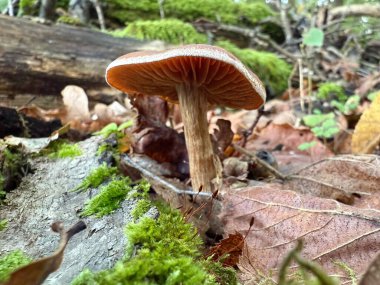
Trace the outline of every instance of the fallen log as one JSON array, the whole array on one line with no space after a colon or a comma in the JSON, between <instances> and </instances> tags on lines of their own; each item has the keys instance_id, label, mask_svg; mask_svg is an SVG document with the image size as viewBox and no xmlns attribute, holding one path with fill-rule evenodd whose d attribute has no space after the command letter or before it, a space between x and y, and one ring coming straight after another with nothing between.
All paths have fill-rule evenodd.
<instances>
[{"instance_id":1,"label":"fallen log","mask_svg":"<svg viewBox=\"0 0 380 285\"><path fill-rule=\"evenodd\" d=\"M145 42L127 38L115 38L107 34L86 28L81 28L58 24L46 25L25 19L5 16L0 16L0 94L12 95L23 94L50 95L59 95L61 90L67 85L71 84L78 85L86 89L101 89L107 87L104 77L105 67L113 60L120 55L130 52L140 50L166 48L162 42Z\"/></svg>"}]
</instances>

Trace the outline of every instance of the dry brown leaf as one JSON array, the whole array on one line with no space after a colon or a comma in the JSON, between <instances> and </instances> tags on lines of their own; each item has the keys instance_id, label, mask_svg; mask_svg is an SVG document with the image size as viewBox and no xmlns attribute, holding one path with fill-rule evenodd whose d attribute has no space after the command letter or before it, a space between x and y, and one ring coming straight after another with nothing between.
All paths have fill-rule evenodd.
<instances>
[{"instance_id":1,"label":"dry brown leaf","mask_svg":"<svg viewBox=\"0 0 380 285\"><path fill-rule=\"evenodd\" d=\"M366 154L368 153L372 153L375 148L379 145L380 139L380 96L377 96L370 106L362 115L360 119L355 128L354 133L352 137L352 141L351 145L353 153L362 153Z\"/></svg>"},{"instance_id":2,"label":"dry brown leaf","mask_svg":"<svg viewBox=\"0 0 380 285\"><path fill-rule=\"evenodd\" d=\"M369 93L371 89L380 83L380 74L379 72L375 72L375 73L369 75L361 80L360 85L355 91L355 93L361 96L363 96Z\"/></svg>"},{"instance_id":3,"label":"dry brown leaf","mask_svg":"<svg viewBox=\"0 0 380 285\"><path fill-rule=\"evenodd\" d=\"M343 262L350 268L354 270L359 276L364 273L372 259L380 249L380 211L366 210L345 205L333 200L299 194L293 191L273 189L273 187L259 186L249 188L236 192L227 193L224 198L224 212L222 216L225 222L225 235L237 232L246 235L249 228L249 222L254 216L255 224L248 234L242 256L238 265L243 274L243 281L261 280L263 276L269 276L271 271L275 277L284 257L295 245L298 239L302 239L304 243L303 257L319 263L329 274L335 274L341 277L341 282L349 279L345 271L333 262L339 261Z\"/></svg>"},{"instance_id":4,"label":"dry brown leaf","mask_svg":"<svg viewBox=\"0 0 380 285\"><path fill-rule=\"evenodd\" d=\"M241 256L244 245L244 237L239 232L234 234L229 234L229 236L221 241L210 249L206 256L207 257L211 256L211 259L215 261L221 261L224 266L235 267L238 263L240 255Z\"/></svg>"},{"instance_id":5,"label":"dry brown leaf","mask_svg":"<svg viewBox=\"0 0 380 285\"><path fill-rule=\"evenodd\" d=\"M357 207L380 210L380 193L379 189L380 181L380 158L375 155L365 155L359 156L347 155L343 155L325 159L313 164L298 172L297 176L306 177L309 179L293 179L285 183L284 188L288 189L292 189L298 192L315 196L326 198L332 198L337 199L342 198L342 195L351 198L351 204Z\"/></svg>"},{"instance_id":6,"label":"dry brown leaf","mask_svg":"<svg viewBox=\"0 0 380 285\"><path fill-rule=\"evenodd\" d=\"M67 113L65 120L66 123L72 120L79 120L77 119L85 120L89 119L90 115L88 103L88 98L85 92L81 87L72 85L68 85L63 89L61 93L63 97L63 102L66 107Z\"/></svg>"},{"instance_id":7,"label":"dry brown leaf","mask_svg":"<svg viewBox=\"0 0 380 285\"><path fill-rule=\"evenodd\" d=\"M138 111L140 115L154 121L158 121L164 124L167 121L169 112L168 103L163 99L157 96L149 96L141 94L137 94L139 95L131 96L131 103Z\"/></svg>"},{"instance_id":8,"label":"dry brown leaf","mask_svg":"<svg viewBox=\"0 0 380 285\"><path fill-rule=\"evenodd\" d=\"M73 236L86 228L86 226L83 221L79 221L67 231L65 231L61 222L56 222L52 224L52 230L59 233L61 237L58 249L51 256L45 257L35 261L30 264L23 267L12 273L9 280L0 285L37 285L41 284L47 277L51 273L55 271L60 267L63 257L64 250L68 242Z\"/></svg>"}]
</instances>

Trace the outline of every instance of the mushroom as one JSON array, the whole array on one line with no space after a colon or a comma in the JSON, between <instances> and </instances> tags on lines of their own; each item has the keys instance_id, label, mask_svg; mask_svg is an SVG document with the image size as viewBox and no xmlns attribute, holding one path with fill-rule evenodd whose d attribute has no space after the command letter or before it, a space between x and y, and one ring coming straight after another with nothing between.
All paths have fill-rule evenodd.
<instances>
[{"instance_id":1,"label":"mushroom","mask_svg":"<svg viewBox=\"0 0 380 285\"><path fill-rule=\"evenodd\" d=\"M187 45L159 52L151 51L133 52L120 57L112 62L106 69L106 79L109 85L127 93L142 93L148 95L158 95L170 102L179 103L184 129L186 143L189 159L191 181L193 189L197 190L203 187L203 191L213 191L212 179L221 177L221 163L214 153L208 130L207 114L208 104L214 104L233 108L258 109L265 101L266 94L263 85L256 75L248 69L233 55L221 48L213 46L197 44L198 45Z\"/></svg>"}]
</instances>

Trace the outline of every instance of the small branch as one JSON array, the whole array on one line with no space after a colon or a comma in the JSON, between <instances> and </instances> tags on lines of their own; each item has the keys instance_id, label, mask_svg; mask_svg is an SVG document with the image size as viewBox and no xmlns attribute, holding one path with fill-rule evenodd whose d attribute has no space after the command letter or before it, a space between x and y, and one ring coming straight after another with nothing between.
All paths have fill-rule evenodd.
<instances>
[{"instance_id":1,"label":"small branch","mask_svg":"<svg viewBox=\"0 0 380 285\"><path fill-rule=\"evenodd\" d=\"M190 189L186 190L179 189L172 184L160 177L154 174L148 170L144 168L136 162L131 159L128 155L124 155L122 159L127 164L131 167L132 167L138 170L141 174L149 179L156 181L157 183L161 185L165 188L170 190L178 194L184 194L196 196L196 195L201 196L211 197L213 195L212 193L204 192L195 192L191 190Z\"/></svg>"},{"instance_id":2,"label":"small branch","mask_svg":"<svg viewBox=\"0 0 380 285\"><path fill-rule=\"evenodd\" d=\"M250 127L245 131L243 133L243 141L241 147L244 148L247 142L248 137L252 135L254 129L259 121L259 120L264 113L264 105L257 110L258 112L256 117L254 121Z\"/></svg>"},{"instance_id":3,"label":"small branch","mask_svg":"<svg viewBox=\"0 0 380 285\"><path fill-rule=\"evenodd\" d=\"M336 7L330 10L329 17L330 19L334 19L340 17L359 17L363 16L374 17L380 17L380 4L356 4L354 5L348 5Z\"/></svg>"},{"instance_id":4,"label":"small branch","mask_svg":"<svg viewBox=\"0 0 380 285\"><path fill-rule=\"evenodd\" d=\"M298 59L299 75L299 80L300 98L300 102L301 110L304 114L305 112L305 106L304 101L305 103L304 89L303 74L303 70L302 59Z\"/></svg>"},{"instance_id":5,"label":"small branch","mask_svg":"<svg viewBox=\"0 0 380 285\"><path fill-rule=\"evenodd\" d=\"M287 43L291 42L293 38L292 31L290 25L289 19L288 18L288 14L289 6L286 6L281 0L277 0L277 7L278 7L280 11L280 15L283 29L284 29L285 34L286 38L286 43Z\"/></svg>"},{"instance_id":6,"label":"small branch","mask_svg":"<svg viewBox=\"0 0 380 285\"><path fill-rule=\"evenodd\" d=\"M263 160L262 160L259 158L254 154L248 151L240 146L236 144L232 144L232 145L235 149L237 151L248 156L253 159L256 163L265 168L272 174L277 178L281 179L282 180L286 180L286 175L283 174L279 171Z\"/></svg>"},{"instance_id":7,"label":"small branch","mask_svg":"<svg viewBox=\"0 0 380 285\"><path fill-rule=\"evenodd\" d=\"M106 29L105 23L104 16L101 6L99 2L99 0L91 0L92 3L95 8L98 17L99 23L101 30L101 31L105 31Z\"/></svg>"}]
</instances>

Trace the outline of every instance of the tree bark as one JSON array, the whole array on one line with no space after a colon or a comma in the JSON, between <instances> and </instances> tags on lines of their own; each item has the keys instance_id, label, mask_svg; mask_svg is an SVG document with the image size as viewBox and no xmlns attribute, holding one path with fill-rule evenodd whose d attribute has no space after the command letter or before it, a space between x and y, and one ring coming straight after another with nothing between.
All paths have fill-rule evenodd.
<instances>
[{"instance_id":1,"label":"tree bark","mask_svg":"<svg viewBox=\"0 0 380 285\"><path fill-rule=\"evenodd\" d=\"M380 17L380 4L357 4L353 5L348 5L336 7L330 10L330 18L331 20L339 17L362 16L375 17Z\"/></svg>"},{"instance_id":2,"label":"tree bark","mask_svg":"<svg viewBox=\"0 0 380 285\"><path fill-rule=\"evenodd\" d=\"M56 0L42 0L39 12L39 17L46 20L53 20L54 18L56 2Z\"/></svg>"},{"instance_id":3,"label":"tree bark","mask_svg":"<svg viewBox=\"0 0 380 285\"><path fill-rule=\"evenodd\" d=\"M104 73L107 66L114 59L122 55L133 51L149 49L162 49L166 47L162 42L145 42L124 38L115 38L104 33L84 28L80 28L63 25L56 25L48 26L23 19L4 16L0 16L0 94L13 95L18 94L58 95L65 86L71 84L78 85L89 91L98 90L108 87L104 78ZM106 88L103 92L107 93Z\"/></svg>"}]
</instances>

